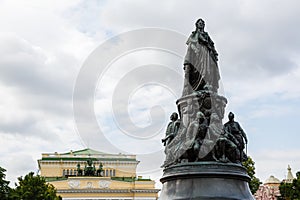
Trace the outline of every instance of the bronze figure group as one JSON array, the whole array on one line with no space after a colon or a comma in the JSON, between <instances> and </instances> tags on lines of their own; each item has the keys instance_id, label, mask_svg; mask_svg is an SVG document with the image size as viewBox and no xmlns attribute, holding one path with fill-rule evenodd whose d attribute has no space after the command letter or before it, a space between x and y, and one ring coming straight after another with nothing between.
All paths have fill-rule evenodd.
<instances>
[{"instance_id":1,"label":"bronze figure group","mask_svg":"<svg viewBox=\"0 0 300 200\"><path fill-rule=\"evenodd\" d=\"M217 62L218 60L218 55L213 42L208 33L204 31L205 23L201 18L196 23L196 30L192 32L187 42L188 47L184 62L184 66L185 76L182 97L176 101L179 113L173 113L170 117L171 122L168 124L165 137L162 141L165 147L166 158L162 167L167 167L178 163L187 162L213 161L222 162L240 163L246 158L246 154L244 153L245 145L248 141L245 133L238 122L234 121L234 115L231 111L228 116L229 121L223 125L222 120L224 117L225 107L227 103L226 98L218 94L220 76Z\"/></svg>"}]
</instances>

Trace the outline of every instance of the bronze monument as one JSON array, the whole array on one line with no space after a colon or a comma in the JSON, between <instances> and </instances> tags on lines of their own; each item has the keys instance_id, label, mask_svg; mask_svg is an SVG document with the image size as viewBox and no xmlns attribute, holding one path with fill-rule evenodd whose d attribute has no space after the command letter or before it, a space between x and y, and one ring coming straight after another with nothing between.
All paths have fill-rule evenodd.
<instances>
[{"instance_id":1,"label":"bronze monument","mask_svg":"<svg viewBox=\"0 0 300 200\"><path fill-rule=\"evenodd\" d=\"M234 115L231 111L229 114L229 121L223 125L222 121L227 100L226 98L218 94L219 83L220 77L218 65L218 55L213 42L208 33L204 31L205 23L201 18L196 23L196 30L192 32L187 42L187 52L184 61L184 68L185 76L182 97L177 100L178 114L174 113L170 116L171 121L167 127L166 136L163 140L165 147L166 158L163 164L164 172L161 182L163 183L163 187L160 198L164 200L187 199L220 199L253 200L248 184L250 179L241 163L247 157L244 151L245 145L248 141L245 133L238 122L234 122Z\"/></svg>"}]
</instances>

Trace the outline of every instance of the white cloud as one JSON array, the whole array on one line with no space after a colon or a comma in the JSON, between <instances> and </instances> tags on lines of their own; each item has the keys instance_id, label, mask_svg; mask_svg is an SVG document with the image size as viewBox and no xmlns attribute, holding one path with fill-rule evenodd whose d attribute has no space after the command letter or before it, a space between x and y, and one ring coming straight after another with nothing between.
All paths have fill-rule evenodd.
<instances>
[{"instance_id":1,"label":"white cloud","mask_svg":"<svg viewBox=\"0 0 300 200\"><path fill-rule=\"evenodd\" d=\"M10 180L31 170L35 170L36 163L22 166L23 160L19 159L20 151L24 160L35 162L43 151L64 151L81 148L82 142L76 133L72 116L72 93L77 74L84 60L96 46L109 37L131 29L149 27L158 27L170 29L189 35L193 31L196 18L203 17L206 21L207 30L215 42L220 56L220 67L222 79L229 102L228 109L241 113L240 120L250 120L242 124L260 124L258 120L264 119L268 125L275 117L285 114L284 124L290 121L289 116L299 117L298 111L300 70L299 50L300 42L297 38L300 34L299 21L299 2L295 0L283 1L208 1L175 1L167 0L159 3L148 1L62 1L58 3L51 1L29 1L23 2L1 1L0 6L0 22L0 85L0 133L3 138L1 146L1 155L4 160L3 164L8 170L8 176ZM112 117L112 107L121 108L124 104L121 98L112 105L111 100L119 82L129 79L132 85L148 78L148 74L134 71L136 67L146 63L163 64L173 70L175 74L182 75L182 61L176 57L167 57L162 53L141 51L133 55L127 55L110 67L96 91L95 110L98 119L108 138L120 134ZM129 93L127 104L129 111L124 112L133 122L142 127L154 122L150 117L149 108L156 105L163 105L165 115L158 124L165 124L170 114L176 108L174 95L166 89L172 89L173 93L181 95L182 82L177 78L165 88L153 87L137 89L129 92L124 90L117 94L120 98ZM267 177L269 172L285 169L289 161L283 156L270 158L268 153L253 157L257 163L258 176ZM118 142L125 151L142 152L152 152L158 144L159 139L163 134L163 130L148 143L143 143L148 151L139 146L134 146L135 142L132 138L126 143ZM155 80L171 79L170 74L162 70ZM274 140L279 133L271 132L265 134ZM292 124L286 132L295 132L298 127ZM261 127L249 127L249 130L262 131ZM280 129L280 124L273 124L272 130ZM298 153L291 155L290 160L298 158ZM148 40L152 35L145 35L143 39ZM275 169L274 164L283 163ZM271 145L266 144L266 153ZM300 167L295 162L295 169ZM159 113L157 109L153 116ZM255 140L261 139L250 136ZM129 88L124 84L124 89ZM123 124L128 119L123 119ZM133 72L132 76L127 72ZM254 133L258 136L262 133ZM157 169L157 163L153 168Z\"/></svg>"},{"instance_id":2,"label":"white cloud","mask_svg":"<svg viewBox=\"0 0 300 200\"><path fill-rule=\"evenodd\" d=\"M300 171L300 153L299 149L292 149L288 150L280 149L269 149L264 151L256 152L256 153L254 157L257 176L262 180L260 181L264 182L271 175L273 175L281 180L282 180L286 177L287 173L287 168L289 164L292 168L292 172L294 176L295 177L296 172Z\"/></svg>"}]
</instances>

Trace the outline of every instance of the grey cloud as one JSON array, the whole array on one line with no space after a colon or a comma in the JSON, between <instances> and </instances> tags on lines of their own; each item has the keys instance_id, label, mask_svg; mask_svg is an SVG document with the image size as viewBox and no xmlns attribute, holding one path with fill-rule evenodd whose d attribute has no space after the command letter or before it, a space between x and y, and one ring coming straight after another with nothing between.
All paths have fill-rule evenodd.
<instances>
[{"instance_id":1,"label":"grey cloud","mask_svg":"<svg viewBox=\"0 0 300 200\"><path fill-rule=\"evenodd\" d=\"M263 4L261 10L248 13L248 17L239 16L239 22L237 23L229 24L227 28L219 28L219 32L223 34L217 44L220 46L221 61L224 73L228 76L232 74L239 78L255 77L262 76L258 73L263 73L263 77L267 78L270 76L279 76L283 73L288 73L298 67L299 63L294 63L292 56L296 53L300 51L299 45L299 41L296 36L300 34L300 28L294 24L299 24L298 10L292 9L284 11L276 6L275 9L266 9L272 5L269 4ZM288 4L285 2L276 2L282 4Z\"/></svg>"},{"instance_id":2,"label":"grey cloud","mask_svg":"<svg viewBox=\"0 0 300 200\"><path fill-rule=\"evenodd\" d=\"M50 141L44 147L38 146L34 151L39 153L43 149L52 149L56 151L70 145L70 141L63 141L65 132L72 132L67 136L74 137L71 128L63 125L71 119L71 98L79 61L63 51L64 45L67 43L75 49L80 49L84 39L69 39L75 31L64 35L62 29L78 30L89 37L100 35L110 36L133 28L158 27L176 30L187 36L194 30L194 21L201 16L206 22L207 30L215 42L218 51L220 55L220 67L225 85L231 84L230 93L237 98L253 99L261 97L262 93L248 91L244 89L260 90L260 85L252 83L264 80L263 84L271 87L269 79L293 72L300 67L293 57L299 54L300 40L296 38L300 35L299 20L299 1L240 1L236 0L222 1L176 1L166 0L155 4L150 1L108 1L99 3L95 1L90 3L82 2L75 6L69 7L64 16L69 23L59 23L58 31L54 25L61 20L59 16L51 23L53 13L44 20L37 18L35 12L27 19L25 14L19 11L9 16L18 20L24 17L27 23L22 26L17 25L9 31L17 31L21 36L2 38L0 48L0 83L5 87L13 87L13 92L9 94L19 101L16 107L16 115L20 114L17 110L27 113L27 118L0 122L1 131L11 134L19 132L30 138L40 137ZM84 112L85 102L81 105L83 109L80 116L86 119L81 126L86 126L84 134L88 134L92 144L98 136L94 131L98 127L90 127L89 120ZM183 85L168 74L164 72L155 76L159 79L173 80L170 87L176 88L176 93L180 93ZM52 55L48 54L47 49L42 49L20 38L33 38L38 37L34 41L51 46ZM146 79L149 74L137 73L131 83L139 82ZM33 153L17 142L18 147L15 151L23 151L27 155ZM105 126L110 126L113 122L105 117ZM23 165L16 163L14 171L22 169ZM152 162L153 167L157 167L153 161L157 157L151 157L148 161ZM116 107L125 105L122 101L116 103ZM142 39L147 40L152 35L145 35ZM18 159L18 155L11 154L12 159ZM125 91L120 91L119 96L126 95ZM241 93L250 93L250 97L241 95ZM32 146L37 145L35 140L30 142ZM29 25L31 16L35 23ZM182 42L182 52L187 47ZM269 93L282 92L271 89ZM161 116L157 110L153 116ZM22 141L18 134L15 140ZM23 169L36 168L31 165ZM182 62L175 67L182 68ZM36 115L30 116L33 112L40 113ZM172 104L175 108L175 102L168 102ZM240 88L235 91L233 86ZM10 167L15 164L12 160ZM144 136L150 132L143 132ZM81 94L83 100L85 94ZM13 139L11 143L17 143ZM106 151L110 149L98 149ZM60 44L54 43L59 40ZM154 120L155 124L160 122ZM113 135L115 133L104 133ZM121 118L126 114L122 113ZM109 127L113 131L117 131Z\"/></svg>"},{"instance_id":3,"label":"grey cloud","mask_svg":"<svg viewBox=\"0 0 300 200\"><path fill-rule=\"evenodd\" d=\"M127 2L123 4L115 2L105 5L102 13L103 17L99 18L108 29L114 29L122 27L131 28L153 26L160 26L177 30L187 35L194 29L194 22L197 18L202 17L207 21L207 29L216 43L217 49L219 50L221 67L228 78L242 78L249 77L249 73L254 78L259 72L262 77L274 76L292 71L298 64L291 59L291 55L299 52L299 40L296 39L300 33L298 12L299 2L295 1L281 2L283 1L267 2L262 3L258 6L256 1L252 2L228 1L224 2L216 1L191 1L187 2L171 1L166 1L151 7L146 0L137 2ZM154 12L159 14L153 15Z\"/></svg>"},{"instance_id":4,"label":"grey cloud","mask_svg":"<svg viewBox=\"0 0 300 200\"><path fill-rule=\"evenodd\" d=\"M47 56L42 50L23 40L21 38L8 36L0 39L6 42L2 43L0 49L1 54L0 61L1 72L0 77L1 82L10 86L17 87L23 92L39 95L52 95L58 98L70 98L72 94L72 80L70 74L74 73L74 71L70 71L68 75L65 66L72 63L62 63L66 60L61 59L61 63L53 63L56 64L61 64L61 66L57 65L51 65L47 64L48 60Z\"/></svg>"},{"instance_id":5,"label":"grey cloud","mask_svg":"<svg viewBox=\"0 0 300 200\"><path fill-rule=\"evenodd\" d=\"M73 85L74 78L77 70L68 65L74 65L74 59L72 60L66 55L61 55L56 58L48 58L46 54L40 48L36 47L16 36L6 36L1 38L1 45L0 49L1 53L0 58L0 81L4 85L13 89L14 98L19 99L21 105L24 105L26 109L32 108L37 109L48 110L48 112L56 112L60 114L67 115L71 114L71 108ZM59 59L59 61L55 61L55 59Z\"/></svg>"},{"instance_id":6,"label":"grey cloud","mask_svg":"<svg viewBox=\"0 0 300 200\"><path fill-rule=\"evenodd\" d=\"M54 119L50 126L49 124L49 120L45 119L42 115L30 116L29 112L27 112L26 116L22 117L17 116L14 118L10 120L1 120L0 123L0 131L2 134L17 135L21 136L22 137L34 137L39 138L43 140L58 141L58 136L60 133L56 130L59 125L54 122ZM18 113L15 114L18 115Z\"/></svg>"}]
</instances>

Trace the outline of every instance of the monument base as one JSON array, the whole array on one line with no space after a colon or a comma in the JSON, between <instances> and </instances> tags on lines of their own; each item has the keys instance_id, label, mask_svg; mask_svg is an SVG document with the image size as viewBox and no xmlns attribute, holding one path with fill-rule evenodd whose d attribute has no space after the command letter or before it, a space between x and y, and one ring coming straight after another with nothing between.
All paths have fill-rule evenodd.
<instances>
[{"instance_id":1,"label":"monument base","mask_svg":"<svg viewBox=\"0 0 300 200\"><path fill-rule=\"evenodd\" d=\"M255 200L251 193L248 184L250 178L247 174L246 169L240 165L226 163L226 164L215 162L194 162L192 163L182 163L164 169L164 174L160 181L162 182L163 186L160 196L160 199L165 200L212 200L210 199L219 200L227 199L234 200Z\"/></svg>"}]
</instances>

